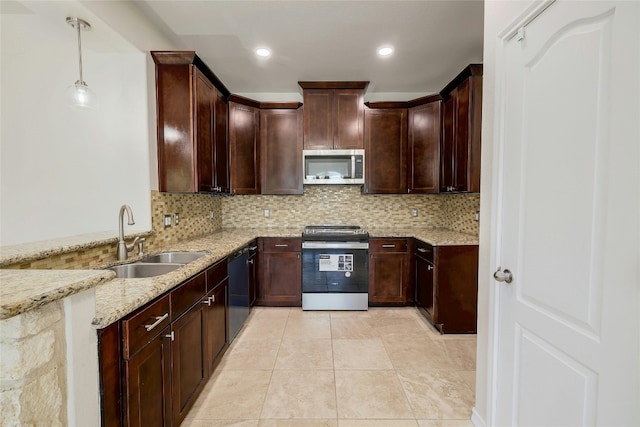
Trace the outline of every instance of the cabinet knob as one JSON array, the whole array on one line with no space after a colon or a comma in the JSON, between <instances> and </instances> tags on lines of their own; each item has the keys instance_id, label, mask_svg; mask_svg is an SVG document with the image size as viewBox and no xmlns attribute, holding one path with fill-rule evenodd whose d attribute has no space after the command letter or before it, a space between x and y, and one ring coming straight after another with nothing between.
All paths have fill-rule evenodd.
<instances>
[{"instance_id":1,"label":"cabinet knob","mask_svg":"<svg viewBox=\"0 0 640 427\"><path fill-rule=\"evenodd\" d=\"M429 271L431 271L435 268L431 265L427 265L427 270Z\"/></svg>"},{"instance_id":2,"label":"cabinet knob","mask_svg":"<svg viewBox=\"0 0 640 427\"><path fill-rule=\"evenodd\" d=\"M174 341L175 340L175 336L174 331L172 331L168 334L164 335L165 338L170 338L171 341Z\"/></svg>"}]
</instances>

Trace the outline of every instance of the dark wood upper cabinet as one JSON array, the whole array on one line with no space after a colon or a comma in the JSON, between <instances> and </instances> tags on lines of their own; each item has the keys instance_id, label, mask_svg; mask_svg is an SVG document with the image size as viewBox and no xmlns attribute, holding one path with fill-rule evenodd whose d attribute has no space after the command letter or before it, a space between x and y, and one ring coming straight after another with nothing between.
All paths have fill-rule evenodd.
<instances>
[{"instance_id":1,"label":"dark wood upper cabinet","mask_svg":"<svg viewBox=\"0 0 640 427\"><path fill-rule=\"evenodd\" d=\"M304 149L360 149L364 147L363 138L364 116L364 92L369 82L298 82L303 89L304 109Z\"/></svg>"},{"instance_id":2,"label":"dark wood upper cabinet","mask_svg":"<svg viewBox=\"0 0 640 427\"><path fill-rule=\"evenodd\" d=\"M260 113L261 194L303 194L302 164L302 110L298 109L262 109Z\"/></svg>"},{"instance_id":3,"label":"dark wood upper cabinet","mask_svg":"<svg viewBox=\"0 0 640 427\"><path fill-rule=\"evenodd\" d=\"M391 108L371 109L367 108L365 112L365 148L366 152L365 163L365 183L363 191L370 194L407 194L407 108Z\"/></svg>"},{"instance_id":4,"label":"dark wood upper cabinet","mask_svg":"<svg viewBox=\"0 0 640 427\"><path fill-rule=\"evenodd\" d=\"M228 192L229 184L227 118L227 103L228 91L217 78L193 52L150 52L156 64L156 73L159 189L164 192Z\"/></svg>"},{"instance_id":5,"label":"dark wood upper cabinet","mask_svg":"<svg viewBox=\"0 0 640 427\"><path fill-rule=\"evenodd\" d=\"M408 114L408 193L438 193L440 188L439 184L440 172L441 113L441 100L436 100L425 104L410 108Z\"/></svg>"},{"instance_id":6,"label":"dark wood upper cabinet","mask_svg":"<svg viewBox=\"0 0 640 427\"><path fill-rule=\"evenodd\" d=\"M464 69L440 94L443 98L441 159L440 192L480 192L480 159L481 137L482 83L482 64L473 64Z\"/></svg>"},{"instance_id":7,"label":"dark wood upper cabinet","mask_svg":"<svg viewBox=\"0 0 640 427\"><path fill-rule=\"evenodd\" d=\"M252 106L230 101L229 106L229 132L230 154L231 186L231 194L260 194L260 174L259 109Z\"/></svg>"},{"instance_id":8,"label":"dark wood upper cabinet","mask_svg":"<svg viewBox=\"0 0 640 427\"><path fill-rule=\"evenodd\" d=\"M215 167L213 173L214 181L213 183L215 191L223 193L230 193L230 166L229 149L228 126L228 103L224 94L216 89L215 93L214 104L214 161Z\"/></svg>"}]
</instances>

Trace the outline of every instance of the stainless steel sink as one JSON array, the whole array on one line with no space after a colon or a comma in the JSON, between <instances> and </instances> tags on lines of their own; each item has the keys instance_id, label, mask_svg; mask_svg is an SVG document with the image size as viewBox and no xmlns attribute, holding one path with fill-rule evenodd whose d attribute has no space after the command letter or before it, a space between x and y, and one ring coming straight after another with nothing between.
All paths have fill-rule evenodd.
<instances>
[{"instance_id":1,"label":"stainless steel sink","mask_svg":"<svg viewBox=\"0 0 640 427\"><path fill-rule=\"evenodd\" d=\"M173 271L183 266L183 264L172 264L150 263L136 263L114 266L108 268L115 272L117 278L147 278L162 275Z\"/></svg>"},{"instance_id":2,"label":"stainless steel sink","mask_svg":"<svg viewBox=\"0 0 640 427\"><path fill-rule=\"evenodd\" d=\"M194 261L202 257L207 254L204 252L164 252L159 254L151 255L143 258L138 262L143 263L161 263L182 264L186 264L190 262Z\"/></svg>"}]
</instances>

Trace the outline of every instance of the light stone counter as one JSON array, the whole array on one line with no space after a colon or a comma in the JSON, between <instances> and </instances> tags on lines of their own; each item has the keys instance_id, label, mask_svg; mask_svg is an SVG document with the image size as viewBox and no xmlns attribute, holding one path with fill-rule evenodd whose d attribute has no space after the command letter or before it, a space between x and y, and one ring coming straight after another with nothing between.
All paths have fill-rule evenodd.
<instances>
[{"instance_id":1,"label":"light stone counter","mask_svg":"<svg viewBox=\"0 0 640 427\"><path fill-rule=\"evenodd\" d=\"M0 267L22 262L26 262L74 251L90 249L107 244L116 244L118 241L118 231L106 231L104 232L87 234L21 244L16 245L0 246ZM152 230L144 232L135 232L126 234L126 240L129 241L135 237L147 237L153 234Z\"/></svg>"},{"instance_id":2,"label":"light stone counter","mask_svg":"<svg viewBox=\"0 0 640 427\"><path fill-rule=\"evenodd\" d=\"M89 288L96 287L96 316L92 322L95 328L103 328L118 320L177 285L244 246L257 237L301 237L302 227L282 228L225 229L208 235L166 247L154 252L173 251L204 251L207 255L172 272L157 277L138 279L111 279L115 274L108 270L0 270L0 319L11 317ZM370 228L369 232L372 237L414 237L436 246L443 245L478 245L478 237L448 230L411 228ZM16 262L22 260L18 252L2 257L2 261ZM82 243L78 242L74 247L81 249L92 246L96 242ZM43 246L40 253L52 253L51 249ZM27 251L27 257L35 256L33 251ZM127 262L135 261L138 257L132 257Z\"/></svg>"},{"instance_id":3,"label":"light stone counter","mask_svg":"<svg viewBox=\"0 0 640 427\"><path fill-rule=\"evenodd\" d=\"M118 320L150 301L191 277L204 270L216 262L225 258L230 254L243 247L257 237L300 237L302 232L301 228L257 228L255 229L228 229L195 239L179 243L163 249L162 251L205 251L207 255L172 272L159 276L141 279L115 279L96 288L96 316L93 322L94 327L101 329Z\"/></svg>"},{"instance_id":4,"label":"light stone counter","mask_svg":"<svg viewBox=\"0 0 640 427\"><path fill-rule=\"evenodd\" d=\"M94 287L106 282L115 277L115 273L111 271L99 270L0 270L0 319L6 319L37 308Z\"/></svg>"},{"instance_id":5,"label":"light stone counter","mask_svg":"<svg viewBox=\"0 0 640 427\"><path fill-rule=\"evenodd\" d=\"M371 237L413 237L435 246L470 245L478 245L478 237L473 235L444 229L403 228L391 228L368 228L367 230Z\"/></svg>"}]
</instances>

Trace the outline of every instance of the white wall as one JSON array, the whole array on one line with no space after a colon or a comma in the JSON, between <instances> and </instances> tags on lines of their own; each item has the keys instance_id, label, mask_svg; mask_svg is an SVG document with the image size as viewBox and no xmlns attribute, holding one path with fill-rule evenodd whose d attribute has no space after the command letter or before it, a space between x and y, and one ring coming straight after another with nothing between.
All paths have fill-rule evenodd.
<instances>
[{"instance_id":1,"label":"white wall","mask_svg":"<svg viewBox=\"0 0 640 427\"><path fill-rule=\"evenodd\" d=\"M496 49L499 34L513 21L532 5L532 0L514 1L497 1L487 0L485 4L484 15L483 104L481 186L481 198L480 207L481 215L479 240L480 244L478 292L478 318L476 375L476 402L474 410L473 419L476 426L485 425L491 421L486 418L490 412L491 398L489 391L490 365L487 355L492 342L489 335L493 313L489 313L489 301L493 294L492 289L495 285L492 275L497 266L489 265L493 234L491 230L495 230L493 206L494 202L493 197L496 192L492 169L494 162L493 142L497 138L494 131L495 109L495 94L501 82L496 81Z\"/></svg>"},{"instance_id":2,"label":"white wall","mask_svg":"<svg viewBox=\"0 0 640 427\"><path fill-rule=\"evenodd\" d=\"M76 2L31 3L24 1L18 11L3 7L1 18L1 52L0 229L0 245L7 245L117 229L117 217L120 205L131 204L136 222L136 226L127 226L127 230L147 230L151 228L150 192L155 172L155 119L153 69L148 53L137 48ZM84 79L98 96L99 108L95 110L79 110L65 105L64 90L78 78L77 33L63 20L66 14L79 14L93 25L92 31L82 33ZM160 43L159 49L171 47Z\"/></svg>"}]
</instances>

